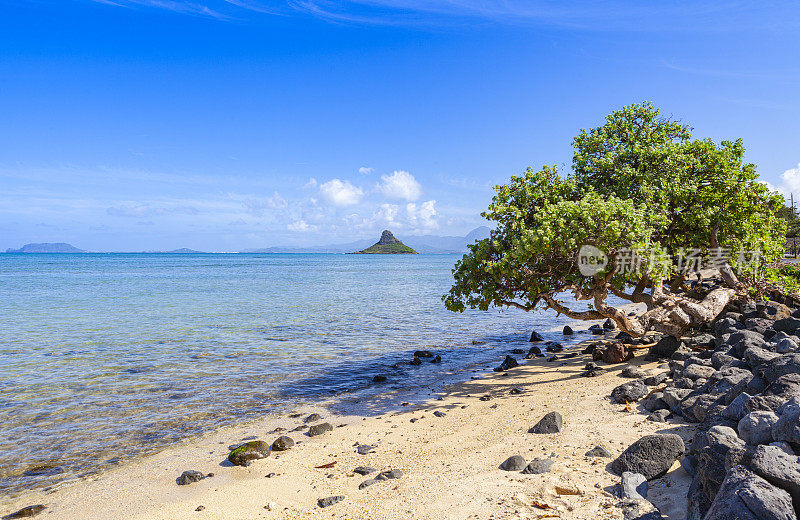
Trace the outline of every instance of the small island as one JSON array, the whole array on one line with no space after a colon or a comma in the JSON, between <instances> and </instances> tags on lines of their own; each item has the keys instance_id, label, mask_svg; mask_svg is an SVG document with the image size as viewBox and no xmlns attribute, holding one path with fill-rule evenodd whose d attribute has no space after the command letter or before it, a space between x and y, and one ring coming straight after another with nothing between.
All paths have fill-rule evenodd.
<instances>
[{"instance_id":1,"label":"small island","mask_svg":"<svg viewBox=\"0 0 800 520\"><path fill-rule=\"evenodd\" d=\"M17 249L8 248L5 253L83 253L87 251L79 249L68 243L28 243Z\"/></svg>"},{"instance_id":2,"label":"small island","mask_svg":"<svg viewBox=\"0 0 800 520\"><path fill-rule=\"evenodd\" d=\"M356 252L352 254L419 254L415 250L405 245L399 240L388 230L384 230L380 239L377 243L363 250Z\"/></svg>"}]
</instances>

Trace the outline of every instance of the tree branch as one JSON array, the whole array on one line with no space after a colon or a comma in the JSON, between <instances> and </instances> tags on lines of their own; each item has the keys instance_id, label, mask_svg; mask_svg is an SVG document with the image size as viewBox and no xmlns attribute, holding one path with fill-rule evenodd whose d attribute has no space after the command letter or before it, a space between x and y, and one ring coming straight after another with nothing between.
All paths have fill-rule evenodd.
<instances>
[{"instance_id":1,"label":"tree branch","mask_svg":"<svg viewBox=\"0 0 800 520\"><path fill-rule=\"evenodd\" d=\"M563 305L552 297L552 295L545 294L541 296L549 308L557 312L573 319L584 320L595 320L607 317L596 310L575 311Z\"/></svg>"}]
</instances>

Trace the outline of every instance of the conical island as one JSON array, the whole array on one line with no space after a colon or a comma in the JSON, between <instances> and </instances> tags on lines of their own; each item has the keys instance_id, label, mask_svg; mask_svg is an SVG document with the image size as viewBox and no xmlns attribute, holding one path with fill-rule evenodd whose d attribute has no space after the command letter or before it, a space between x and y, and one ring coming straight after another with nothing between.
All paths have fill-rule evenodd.
<instances>
[{"instance_id":1,"label":"conical island","mask_svg":"<svg viewBox=\"0 0 800 520\"><path fill-rule=\"evenodd\" d=\"M380 239L376 244L366 249L354 253L356 254L418 254L415 250L405 245L399 240L388 230L384 230Z\"/></svg>"}]
</instances>

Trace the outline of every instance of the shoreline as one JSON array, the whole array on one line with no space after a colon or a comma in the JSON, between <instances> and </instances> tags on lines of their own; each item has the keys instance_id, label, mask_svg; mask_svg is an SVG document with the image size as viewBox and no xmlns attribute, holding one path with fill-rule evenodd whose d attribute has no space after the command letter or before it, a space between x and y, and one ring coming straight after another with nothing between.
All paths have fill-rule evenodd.
<instances>
[{"instance_id":1,"label":"shoreline","mask_svg":"<svg viewBox=\"0 0 800 520\"><path fill-rule=\"evenodd\" d=\"M526 514L547 514L532 503L549 503L561 518L595 518L599 507L609 519L621 517L612 491L619 479L604 470L610 460L582 456L597 444L603 444L615 456L643 434L670 431L690 439L693 427L674 423L652 423L636 412L629 412L607 400L611 390L625 380L617 375L628 364L610 365L599 378L578 377L591 355L580 355L554 363L539 357L506 372L492 373L432 390L433 397L379 416L330 415L323 403L298 410L301 414L319 413L335 430L313 439L293 429L303 422L301 417L268 417L239 425L225 427L107 471L93 478L63 486L54 492L32 491L3 504L4 515L36 502L48 505L41 517L84 518L87 510L93 511L92 518L166 519L193 514L197 518L328 518L343 515L352 518L408 517L419 518L467 518L476 512L480 518L527 518ZM270 443L280 435L290 435L299 445L244 467L229 467L225 460L229 446L254 436ZM689 476L674 467L661 486L652 483L651 501L666 514L684 509ZM500 471L498 465L515 453L529 460L555 453L553 471L540 476ZM382 470L401 469L403 477L359 490L358 485L368 478L352 474L353 468L366 465ZM556 409L564 416L564 430L557 434L539 435L525 433L543 414ZM216 475L188 486L178 486L175 478L188 469ZM344 501L325 509L317 507L317 499L344 494ZM554 485L580 490L583 495L563 496L553 494ZM355 453L354 443L376 446L373 452L364 456ZM641 356L629 363L653 369L658 363L644 363ZM330 470L316 467L336 461ZM509 394L511 388L521 388L520 395ZM288 431L270 433L280 426Z\"/></svg>"}]
</instances>

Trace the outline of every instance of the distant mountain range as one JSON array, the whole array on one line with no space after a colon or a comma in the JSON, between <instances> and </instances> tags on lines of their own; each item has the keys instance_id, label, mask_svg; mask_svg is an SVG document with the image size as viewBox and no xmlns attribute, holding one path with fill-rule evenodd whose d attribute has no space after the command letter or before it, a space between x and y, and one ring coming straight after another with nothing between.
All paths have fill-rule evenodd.
<instances>
[{"instance_id":1,"label":"distant mountain range","mask_svg":"<svg viewBox=\"0 0 800 520\"><path fill-rule=\"evenodd\" d=\"M446 236L424 235L398 237L404 244L423 254L466 253L468 245L489 236L490 229L484 225L471 231L466 236ZM366 249L374 244L374 239L365 239L343 244L334 244L319 246L291 248L283 247L273 247L243 250L242 253L349 253Z\"/></svg>"},{"instance_id":2,"label":"distant mountain range","mask_svg":"<svg viewBox=\"0 0 800 520\"><path fill-rule=\"evenodd\" d=\"M489 236L490 229L484 225L473 230L464 236L445 236L423 235L399 237L402 242L419 253L428 254L465 253L468 245ZM242 253L350 253L367 249L374 244L374 239L364 239L348 243L296 248L282 247L273 247L241 250ZM5 253L82 253L87 251L75 247L67 243L29 243L18 249L7 249ZM184 254L201 253L203 252L185 248L166 251L142 251L146 253L163 253Z\"/></svg>"},{"instance_id":3,"label":"distant mountain range","mask_svg":"<svg viewBox=\"0 0 800 520\"><path fill-rule=\"evenodd\" d=\"M7 249L5 253L81 253L86 251L77 248L67 243L29 243L18 249Z\"/></svg>"}]
</instances>

